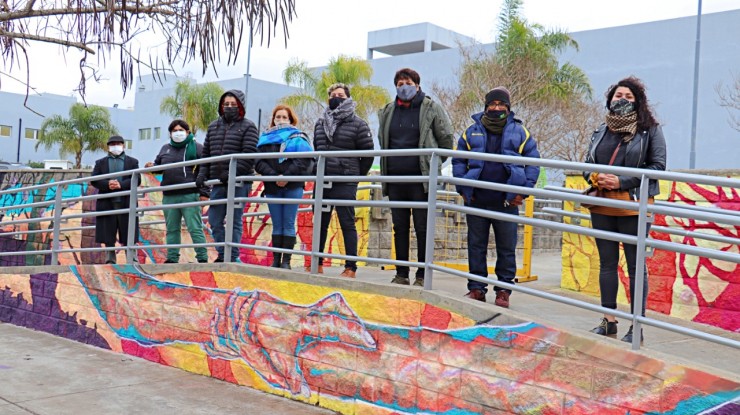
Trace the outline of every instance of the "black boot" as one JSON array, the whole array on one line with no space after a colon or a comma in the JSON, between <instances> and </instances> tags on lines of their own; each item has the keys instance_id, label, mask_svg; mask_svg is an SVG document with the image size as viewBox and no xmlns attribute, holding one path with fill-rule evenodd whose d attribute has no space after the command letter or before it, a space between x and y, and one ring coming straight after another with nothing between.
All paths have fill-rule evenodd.
<instances>
[{"instance_id":1,"label":"black boot","mask_svg":"<svg viewBox=\"0 0 740 415\"><path fill-rule=\"evenodd\" d=\"M272 235L272 247L277 248L282 248L283 241L284 235ZM282 255L281 253L273 252L273 261L271 267L279 268L281 267Z\"/></svg>"},{"instance_id":2,"label":"black boot","mask_svg":"<svg viewBox=\"0 0 740 415\"><path fill-rule=\"evenodd\" d=\"M296 240L296 236L283 236L282 243L282 247L286 249L293 249L295 245ZM287 269L291 269L291 265L290 265L292 254L283 254L281 263L280 268Z\"/></svg>"},{"instance_id":3,"label":"black boot","mask_svg":"<svg viewBox=\"0 0 740 415\"><path fill-rule=\"evenodd\" d=\"M591 332L599 335L611 337L616 337L617 331L618 331L617 327L618 321L611 322L604 318L603 318L600 324L595 328L591 330Z\"/></svg>"}]
</instances>

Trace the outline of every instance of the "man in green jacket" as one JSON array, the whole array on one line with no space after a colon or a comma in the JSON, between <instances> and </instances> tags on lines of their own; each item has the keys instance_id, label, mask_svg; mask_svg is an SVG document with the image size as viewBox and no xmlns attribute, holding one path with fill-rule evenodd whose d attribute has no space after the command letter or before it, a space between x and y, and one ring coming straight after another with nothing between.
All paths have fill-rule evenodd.
<instances>
[{"instance_id":1,"label":"man in green jacket","mask_svg":"<svg viewBox=\"0 0 740 415\"><path fill-rule=\"evenodd\" d=\"M382 149L414 149L435 148L452 149L454 139L451 124L444 110L440 105L424 94L420 87L420 75L411 68L403 68L396 72L394 81L397 91L397 96L394 102L389 103L379 111L379 141ZM391 208L392 216L396 260L408 261L410 246L410 222L412 215L417 241L418 262L424 262L427 219L427 209ZM429 174L431 156L396 156L381 158L381 174L395 176L425 176ZM437 190L428 188L428 183L383 183L383 193L391 201L428 202L427 192ZM409 267L397 266L397 275L393 278L392 283L409 285ZM419 268L416 273L414 285L423 287L424 275L424 268Z\"/></svg>"}]
</instances>

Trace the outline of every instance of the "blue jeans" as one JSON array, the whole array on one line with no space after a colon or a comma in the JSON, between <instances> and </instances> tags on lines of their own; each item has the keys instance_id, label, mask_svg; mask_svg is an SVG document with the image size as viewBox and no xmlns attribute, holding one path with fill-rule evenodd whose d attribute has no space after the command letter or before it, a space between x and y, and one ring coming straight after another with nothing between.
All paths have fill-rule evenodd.
<instances>
[{"instance_id":1,"label":"blue jeans","mask_svg":"<svg viewBox=\"0 0 740 415\"><path fill-rule=\"evenodd\" d=\"M517 222L511 222L471 215L467 215L468 237L468 259L470 273L484 277L488 277L488 271L486 257L490 230L493 226L496 249L496 261L495 270L498 280L513 285L516 274L516 251L518 226ZM514 206L505 207L501 204L480 204L473 202L470 206L476 208L509 214L518 216L518 208ZM468 290L477 289L487 293L487 284L472 280L468 280ZM512 291L497 287L493 287L495 291L503 290L509 293Z\"/></svg>"},{"instance_id":2,"label":"blue jeans","mask_svg":"<svg viewBox=\"0 0 740 415\"><path fill-rule=\"evenodd\" d=\"M226 208L226 204L210 205L208 212L208 219L214 241L217 242L225 242L225 228ZM232 242L241 243L243 221L242 216L244 207L243 203L235 204L234 211L234 225L232 231ZM226 199L227 195L227 190L225 186L219 185L215 185L211 191L210 200L215 200ZM235 197L247 197L251 188L251 184L245 184L239 187L235 187ZM231 260L234 261L239 258L238 249L232 248ZM220 258L224 256L224 246L217 246L216 249Z\"/></svg>"},{"instance_id":3,"label":"blue jeans","mask_svg":"<svg viewBox=\"0 0 740 415\"><path fill-rule=\"evenodd\" d=\"M299 205L297 204L280 204L268 202L268 207L272 220L273 229L272 230L272 235L279 235L296 237L296 221ZM291 189L285 187L279 189L274 193L265 193L266 198L278 198L303 199L303 188L299 187Z\"/></svg>"}]
</instances>

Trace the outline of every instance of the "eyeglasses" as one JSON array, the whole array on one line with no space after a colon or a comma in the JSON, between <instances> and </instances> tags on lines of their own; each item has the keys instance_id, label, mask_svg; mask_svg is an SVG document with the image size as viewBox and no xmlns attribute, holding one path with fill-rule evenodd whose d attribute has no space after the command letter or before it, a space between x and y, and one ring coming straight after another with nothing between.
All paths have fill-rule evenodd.
<instances>
[{"instance_id":1,"label":"eyeglasses","mask_svg":"<svg viewBox=\"0 0 740 415\"><path fill-rule=\"evenodd\" d=\"M507 108L505 103L499 102L494 101L489 104L488 103L488 107L493 108L503 109Z\"/></svg>"}]
</instances>

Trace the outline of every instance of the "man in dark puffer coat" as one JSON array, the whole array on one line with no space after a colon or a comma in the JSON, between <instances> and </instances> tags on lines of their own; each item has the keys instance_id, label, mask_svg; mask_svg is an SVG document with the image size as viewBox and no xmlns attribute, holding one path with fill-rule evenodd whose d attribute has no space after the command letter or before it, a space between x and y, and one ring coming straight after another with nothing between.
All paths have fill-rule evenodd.
<instances>
[{"instance_id":1,"label":"man in dark puffer coat","mask_svg":"<svg viewBox=\"0 0 740 415\"><path fill-rule=\"evenodd\" d=\"M349 87L339 82L328 87L329 104L323 115L315 124L314 141L314 150L322 151L374 150L372 134L367 123L355 114L356 103L351 99ZM326 243L328 227L331 217L332 209L336 209L344 241L346 255L357 256L357 234L355 224L355 210L353 206L329 206L322 207L319 252L323 252ZM347 176L367 175L372 165L373 157L340 157L326 159L325 175L330 176L348 175ZM356 200L358 183L341 182L328 184L331 188L325 186L323 195L325 199ZM357 270L356 262L347 260L344 269L340 276L354 278Z\"/></svg>"},{"instance_id":2,"label":"man in dark puffer coat","mask_svg":"<svg viewBox=\"0 0 740 415\"><path fill-rule=\"evenodd\" d=\"M222 95L219 104L219 118L209 125L203 148L203 158L231 154L255 153L258 136L258 132L254 123L245 117L245 97L243 92L238 90L230 90ZM214 186L210 196L210 200L226 199L227 194L229 160L213 163L205 163L200 166L200 172L195 183L200 187L208 180L218 179L221 183ZM225 238L225 232L226 204L210 205L208 212L208 221L215 242L223 242ZM232 231L232 242L241 243L243 204L236 204L234 208L234 225ZM236 176L254 175L255 159L239 159L237 163ZM235 197L246 197L251 189L251 182L245 183L236 182L235 187ZM215 262L224 262L224 246L217 246L218 257ZM237 262L239 249L232 249L231 262Z\"/></svg>"}]
</instances>

